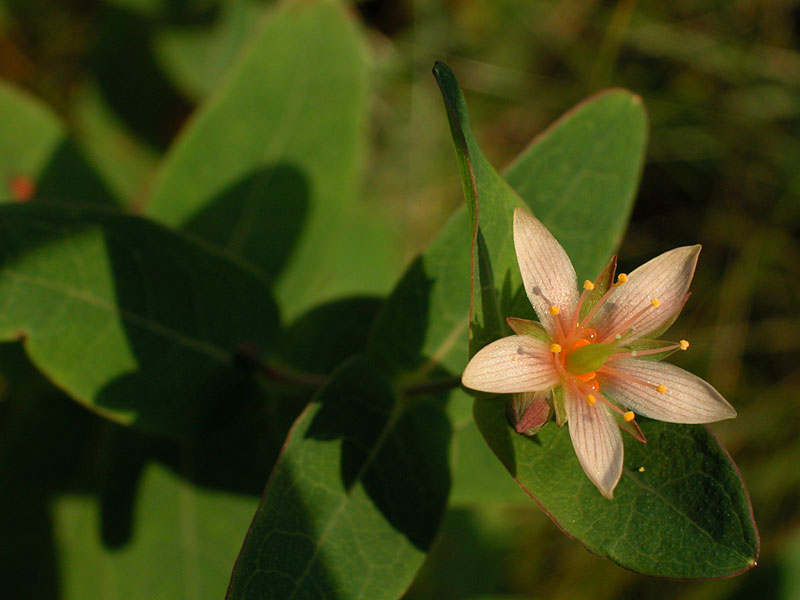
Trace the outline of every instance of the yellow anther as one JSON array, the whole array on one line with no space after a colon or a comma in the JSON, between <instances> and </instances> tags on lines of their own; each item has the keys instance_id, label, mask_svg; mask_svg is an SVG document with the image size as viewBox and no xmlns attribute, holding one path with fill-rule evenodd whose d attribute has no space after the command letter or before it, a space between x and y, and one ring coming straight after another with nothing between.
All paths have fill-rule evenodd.
<instances>
[{"instance_id":1,"label":"yellow anther","mask_svg":"<svg viewBox=\"0 0 800 600\"><path fill-rule=\"evenodd\" d=\"M652 300L651 298L651 305L655 308L659 307L660 306L660 302L657 298L653 298Z\"/></svg>"},{"instance_id":2,"label":"yellow anther","mask_svg":"<svg viewBox=\"0 0 800 600\"><path fill-rule=\"evenodd\" d=\"M563 350L562 349L560 345L556 343L552 343L550 347L550 351L553 353L559 353Z\"/></svg>"},{"instance_id":3,"label":"yellow anther","mask_svg":"<svg viewBox=\"0 0 800 600\"><path fill-rule=\"evenodd\" d=\"M596 403L596 399L594 395L590 394L586 396L586 401L588 405L593 405Z\"/></svg>"},{"instance_id":4,"label":"yellow anther","mask_svg":"<svg viewBox=\"0 0 800 600\"><path fill-rule=\"evenodd\" d=\"M667 392L667 388L665 385L661 384L657 386L656 389L658 393L663 394Z\"/></svg>"},{"instance_id":5,"label":"yellow anther","mask_svg":"<svg viewBox=\"0 0 800 600\"><path fill-rule=\"evenodd\" d=\"M635 417L635 415L633 411L628 411L623 414L624 421L628 422L632 421Z\"/></svg>"},{"instance_id":6,"label":"yellow anther","mask_svg":"<svg viewBox=\"0 0 800 600\"><path fill-rule=\"evenodd\" d=\"M589 291L594 290L595 286L595 284L589 280L585 280L583 284L584 289Z\"/></svg>"},{"instance_id":7,"label":"yellow anther","mask_svg":"<svg viewBox=\"0 0 800 600\"><path fill-rule=\"evenodd\" d=\"M639 472L643 472L645 471L645 467L643 466L641 466L638 470Z\"/></svg>"},{"instance_id":8,"label":"yellow anther","mask_svg":"<svg viewBox=\"0 0 800 600\"><path fill-rule=\"evenodd\" d=\"M690 345L688 341L686 340L680 340L679 345L680 345L680 349L685 351L686 350L688 349Z\"/></svg>"},{"instance_id":9,"label":"yellow anther","mask_svg":"<svg viewBox=\"0 0 800 600\"><path fill-rule=\"evenodd\" d=\"M552 305L549 307L549 311L551 315L558 315L560 311L559 307L554 305Z\"/></svg>"},{"instance_id":10,"label":"yellow anther","mask_svg":"<svg viewBox=\"0 0 800 600\"><path fill-rule=\"evenodd\" d=\"M617 278L617 283L620 284L624 283L628 281L628 275L624 273L620 273Z\"/></svg>"}]
</instances>

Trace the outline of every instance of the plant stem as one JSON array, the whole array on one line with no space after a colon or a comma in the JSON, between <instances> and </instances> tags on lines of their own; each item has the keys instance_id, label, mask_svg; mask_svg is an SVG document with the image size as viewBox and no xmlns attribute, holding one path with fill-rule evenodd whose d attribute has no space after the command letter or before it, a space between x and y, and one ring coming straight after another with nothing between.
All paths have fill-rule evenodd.
<instances>
[{"instance_id":1,"label":"plant stem","mask_svg":"<svg viewBox=\"0 0 800 600\"><path fill-rule=\"evenodd\" d=\"M316 391L328 381L328 376L300 371L284 366L279 366L265 362L258 349L250 344L243 344L236 350L236 358L243 367L250 371L257 373L272 382L291 385ZM405 385L398 390L401 395L410 396L446 391L460 386L460 377L449 377Z\"/></svg>"}]
</instances>

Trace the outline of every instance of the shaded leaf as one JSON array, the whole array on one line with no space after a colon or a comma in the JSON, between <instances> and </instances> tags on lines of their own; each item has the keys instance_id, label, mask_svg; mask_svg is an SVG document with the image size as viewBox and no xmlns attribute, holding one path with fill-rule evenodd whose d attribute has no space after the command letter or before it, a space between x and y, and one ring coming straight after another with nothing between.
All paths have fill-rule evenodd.
<instances>
[{"instance_id":1,"label":"shaded leaf","mask_svg":"<svg viewBox=\"0 0 800 600\"><path fill-rule=\"evenodd\" d=\"M30 358L49 378L78 401L117 421L169 433L188 434L220 420L232 411L246 377L234 366L234 352L243 341L268 348L277 327L277 316L265 280L251 270L143 219L92 209L39 204L0 206L0 307L0 339L23 339Z\"/></svg>"},{"instance_id":2,"label":"shaded leaf","mask_svg":"<svg viewBox=\"0 0 800 600\"><path fill-rule=\"evenodd\" d=\"M342 366L317 396L317 401L296 421L270 480L233 572L228 599L318 597L387 599L399 597L413 577L431 543L445 509L449 485L447 458L450 430L440 402L428 396L399 397L388 380L368 358L355 358Z\"/></svg>"}]
</instances>

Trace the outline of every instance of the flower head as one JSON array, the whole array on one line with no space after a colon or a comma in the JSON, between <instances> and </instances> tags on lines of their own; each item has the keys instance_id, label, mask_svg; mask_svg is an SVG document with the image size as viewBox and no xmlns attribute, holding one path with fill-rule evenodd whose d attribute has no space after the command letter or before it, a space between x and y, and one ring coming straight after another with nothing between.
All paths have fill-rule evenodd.
<instances>
[{"instance_id":1,"label":"flower head","mask_svg":"<svg viewBox=\"0 0 800 600\"><path fill-rule=\"evenodd\" d=\"M545 227L525 209L517 208L514 214L514 242L524 287L540 323L510 317L507 321L516 334L496 341L476 352L461 377L465 386L483 392L523 394L537 402L514 400L514 407L530 406L537 418L518 414L520 432L536 431L550 415L540 404L549 393L560 426L567 421L574 449L586 474L604 496L610 499L622 473L623 449L620 426L643 443L644 437L635 422L636 415L674 423L707 423L737 416L735 410L713 387L695 375L658 359L690 346L687 340L673 343L650 339L659 335L673 323L689 296L688 291L701 246L678 247L653 259L628 274L615 275L616 259L612 260L595 281L585 281L579 294L576 273L565 251Z\"/></svg>"}]
</instances>

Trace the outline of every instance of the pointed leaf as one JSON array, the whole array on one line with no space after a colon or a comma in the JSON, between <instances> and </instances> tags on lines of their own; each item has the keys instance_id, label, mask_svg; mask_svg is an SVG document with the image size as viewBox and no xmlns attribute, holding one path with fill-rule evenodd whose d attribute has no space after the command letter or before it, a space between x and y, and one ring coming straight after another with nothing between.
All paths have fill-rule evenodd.
<instances>
[{"instance_id":1,"label":"pointed leaf","mask_svg":"<svg viewBox=\"0 0 800 600\"><path fill-rule=\"evenodd\" d=\"M450 429L440 402L427 396L400 397L370 359L354 358L339 369L294 426L269 481L234 570L228 594L228 599L321 597L387 599L399 597L411 581L433 539L445 509L449 485L447 458Z\"/></svg>"}]
</instances>

